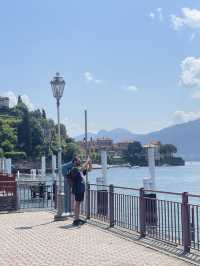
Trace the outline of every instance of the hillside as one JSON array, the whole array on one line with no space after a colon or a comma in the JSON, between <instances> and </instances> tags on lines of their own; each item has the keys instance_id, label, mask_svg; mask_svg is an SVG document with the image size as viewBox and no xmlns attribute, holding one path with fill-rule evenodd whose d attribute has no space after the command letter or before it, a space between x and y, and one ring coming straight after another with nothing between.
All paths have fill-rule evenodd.
<instances>
[{"instance_id":1,"label":"hillside","mask_svg":"<svg viewBox=\"0 0 200 266\"><path fill-rule=\"evenodd\" d=\"M47 118L45 110L38 110L30 111L26 105L23 102L19 95L17 105L12 108L0 108L0 157L4 157L11 158L14 160L33 161L40 157L44 155L48 158L51 158L52 153L56 154L59 146L58 137L58 133L57 126L52 119ZM61 123L61 135L62 155L63 161L67 161L71 160L74 154L78 148L72 139L68 137L67 132L65 126Z\"/></svg>"}]
</instances>

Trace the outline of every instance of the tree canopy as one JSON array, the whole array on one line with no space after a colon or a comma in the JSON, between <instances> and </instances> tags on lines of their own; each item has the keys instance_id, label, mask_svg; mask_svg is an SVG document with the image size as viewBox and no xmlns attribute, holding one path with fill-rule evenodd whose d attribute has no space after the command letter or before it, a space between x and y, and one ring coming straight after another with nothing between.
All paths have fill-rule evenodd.
<instances>
[{"instance_id":1,"label":"tree canopy","mask_svg":"<svg viewBox=\"0 0 200 266\"><path fill-rule=\"evenodd\" d=\"M140 142L136 141L132 142L134 143L130 143L129 142L127 151L124 152L124 158L126 162L130 163L130 165L145 165L146 163L144 148L142 146Z\"/></svg>"},{"instance_id":2,"label":"tree canopy","mask_svg":"<svg viewBox=\"0 0 200 266\"><path fill-rule=\"evenodd\" d=\"M0 111L0 145L1 155L8 156L14 158L22 158L26 157L31 159L40 157L43 155L49 156L53 153L57 153L58 149L58 128L52 119L48 119L45 111L43 108L42 110L38 109L30 112L28 108L25 104L19 95L17 105L14 107L2 112ZM63 152L63 158L67 159L72 157L77 150L77 147L73 139L68 136L66 130L65 125L61 124L61 140Z\"/></svg>"}]
</instances>

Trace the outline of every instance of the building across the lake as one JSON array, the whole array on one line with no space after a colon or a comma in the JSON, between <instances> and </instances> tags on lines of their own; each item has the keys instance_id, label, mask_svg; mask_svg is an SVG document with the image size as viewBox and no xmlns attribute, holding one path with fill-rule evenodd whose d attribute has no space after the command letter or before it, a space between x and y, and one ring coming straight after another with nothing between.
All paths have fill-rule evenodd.
<instances>
[{"instance_id":1,"label":"building across the lake","mask_svg":"<svg viewBox=\"0 0 200 266\"><path fill-rule=\"evenodd\" d=\"M96 140L96 144L97 150L101 150L99 149L104 148L107 150L108 150L108 151L113 149L113 140L110 138L106 138L102 137L104 138L97 138Z\"/></svg>"},{"instance_id":2,"label":"building across the lake","mask_svg":"<svg viewBox=\"0 0 200 266\"><path fill-rule=\"evenodd\" d=\"M114 152L115 150L116 154L120 155L124 154L122 153L128 150L129 143L130 144L134 143L134 141L132 140L123 140L125 141L121 141L114 144Z\"/></svg>"},{"instance_id":3,"label":"building across the lake","mask_svg":"<svg viewBox=\"0 0 200 266\"><path fill-rule=\"evenodd\" d=\"M8 97L4 97L0 96L0 109L5 108L9 108L9 98Z\"/></svg>"},{"instance_id":4,"label":"building across the lake","mask_svg":"<svg viewBox=\"0 0 200 266\"><path fill-rule=\"evenodd\" d=\"M114 143L113 139L106 137L100 137L102 138L92 139L91 137L89 141L88 139L88 147L90 151L91 152L95 152L99 153L100 152L102 148L107 150L108 154L114 157L116 156L121 158L128 149L128 147L129 145L134 143L136 141L132 140L125 140ZM152 141L145 145L143 145L145 152L146 159L148 159L148 148L152 147L154 148L155 156L155 160L160 161L161 157L160 156L160 150L161 142L156 140L152 140ZM83 140L84 141L79 141L77 142L80 148L85 149L85 141Z\"/></svg>"}]
</instances>

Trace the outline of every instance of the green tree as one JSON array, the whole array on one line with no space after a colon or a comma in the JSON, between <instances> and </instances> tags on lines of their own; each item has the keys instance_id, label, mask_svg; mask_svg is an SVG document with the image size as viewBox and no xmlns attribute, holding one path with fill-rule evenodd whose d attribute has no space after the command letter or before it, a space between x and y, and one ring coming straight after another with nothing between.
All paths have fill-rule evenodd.
<instances>
[{"instance_id":1,"label":"green tree","mask_svg":"<svg viewBox=\"0 0 200 266\"><path fill-rule=\"evenodd\" d=\"M22 150L26 152L27 156L31 156L32 146L31 126L32 127L30 119L30 114L28 110L24 110L24 113L22 117L21 123L19 123L18 128L18 147Z\"/></svg>"},{"instance_id":2,"label":"green tree","mask_svg":"<svg viewBox=\"0 0 200 266\"><path fill-rule=\"evenodd\" d=\"M1 146L4 152L9 152L13 151L14 147L14 145L13 144L8 141L10 140L4 140L1 144Z\"/></svg>"},{"instance_id":3,"label":"green tree","mask_svg":"<svg viewBox=\"0 0 200 266\"><path fill-rule=\"evenodd\" d=\"M44 109L42 109L42 118L45 119L47 118L46 113Z\"/></svg>"},{"instance_id":4,"label":"green tree","mask_svg":"<svg viewBox=\"0 0 200 266\"><path fill-rule=\"evenodd\" d=\"M145 165L146 163L144 150L140 142L135 141L135 142L129 144L128 147L127 151L124 152L123 158L124 160L132 165Z\"/></svg>"},{"instance_id":5,"label":"green tree","mask_svg":"<svg viewBox=\"0 0 200 266\"><path fill-rule=\"evenodd\" d=\"M4 117L0 119L0 147L2 150L2 154L5 151L8 156L11 155L16 158L22 154L26 156L31 159L36 159L44 154L48 157L52 152L57 153L59 147L58 138L58 132L57 127L52 119L47 119L46 113L44 109L42 111L39 109L33 111L29 111L27 107L23 102L21 96L19 96L17 105L13 108L9 108L9 112L6 113L0 110L0 114ZM66 159L71 157L77 150L76 144L75 144L73 139L67 136L67 132L65 126L61 123L61 142L64 153Z\"/></svg>"},{"instance_id":6,"label":"green tree","mask_svg":"<svg viewBox=\"0 0 200 266\"><path fill-rule=\"evenodd\" d=\"M73 142L69 143L67 143L64 148L63 151L63 161L66 162L70 161L76 154L79 154L79 149L77 144Z\"/></svg>"},{"instance_id":7,"label":"green tree","mask_svg":"<svg viewBox=\"0 0 200 266\"><path fill-rule=\"evenodd\" d=\"M160 149L160 153L165 157L168 158L173 157L173 154L177 153L177 149L174 145L170 144L164 144L166 145L161 145Z\"/></svg>"},{"instance_id":8,"label":"green tree","mask_svg":"<svg viewBox=\"0 0 200 266\"><path fill-rule=\"evenodd\" d=\"M18 96L18 100L17 105L10 109L10 114L19 118L23 118L21 117L25 114L23 113L28 111L28 108L25 103L23 103L21 96Z\"/></svg>"},{"instance_id":9,"label":"green tree","mask_svg":"<svg viewBox=\"0 0 200 266\"><path fill-rule=\"evenodd\" d=\"M13 127L9 124L7 119L3 120L0 120L0 148L5 152L9 152L13 150L16 144L17 140L16 132L14 127Z\"/></svg>"},{"instance_id":10,"label":"green tree","mask_svg":"<svg viewBox=\"0 0 200 266\"><path fill-rule=\"evenodd\" d=\"M64 124L60 124L60 132L62 141L65 141L67 138L68 137L67 134L66 128ZM58 134L58 127L56 124L56 131Z\"/></svg>"},{"instance_id":11,"label":"green tree","mask_svg":"<svg viewBox=\"0 0 200 266\"><path fill-rule=\"evenodd\" d=\"M32 110L31 115L32 117L36 117L35 118L40 120L42 118L42 114L40 110L41 109L37 109L33 111Z\"/></svg>"},{"instance_id":12,"label":"green tree","mask_svg":"<svg viewBox=\"0 0 200 266\"><path fill-rule=\"evenodd\" d=\"M23 104L23 102L20 94L18 97L17 105L19 105Z\"/></svg>"}]
</instances>

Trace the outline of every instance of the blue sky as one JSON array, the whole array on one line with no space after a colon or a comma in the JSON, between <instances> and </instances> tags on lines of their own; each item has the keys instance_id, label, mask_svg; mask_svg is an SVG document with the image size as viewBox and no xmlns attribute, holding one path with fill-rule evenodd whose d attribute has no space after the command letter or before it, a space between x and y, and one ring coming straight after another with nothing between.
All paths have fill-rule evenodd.
<instances>
[{"instance_id":1,"label":"blue sky","mask_svg":"<svg viewBox=\"0 0 200 266\"><path fill-rule=\"evenodd\" d=\"M135 133L142 133L156 130L176 123L185 122L200 117L200 2L195 0L186 1L171 0L165 1L103 0L99 1L89 0L82 1L50 0L28 0L1 1L0 30L1 34L0 51L0 95L10 95L15 103L15 96L19 94L23 95L25 101L33 108L45 108L49 117L56 118L55 101L52 96L50 81L57 70L63 75L66 81L66 86L62 103L62 119L71 135L77 135L84 129L84 108L88 109L89 127L90 131L120 127L126 128Z\"/></svg>"}]
</instances>

